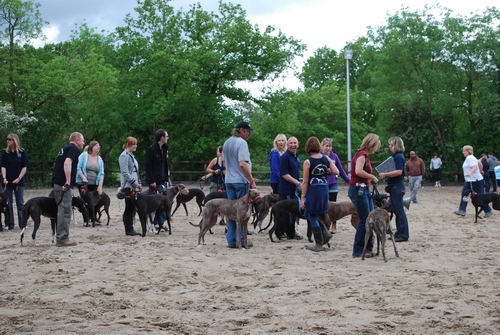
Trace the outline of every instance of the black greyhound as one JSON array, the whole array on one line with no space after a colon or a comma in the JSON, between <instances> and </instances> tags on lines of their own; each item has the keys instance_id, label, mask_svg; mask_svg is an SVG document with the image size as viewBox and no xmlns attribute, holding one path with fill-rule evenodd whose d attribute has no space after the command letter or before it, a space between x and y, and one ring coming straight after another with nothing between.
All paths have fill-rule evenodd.
<instances>
[{"instance_id":1,"label":"black greyhound","mask_svg":"<svg viewBox=\"0 0 500 335\"><path fill-rule=\"evenodd\" d=\"M500 195L496 193L492 192L488 193L483 193L479 194L470 189L464 193L464 196L468 197L470 196L472 200L472 204L474 205L475 209L475 223L477 223L477 218L483 218L478 215L485 210L489 203L492 203L492 207L496 210L500 210Z\"/></svg>"},{"instance_id":2,"label":"black greyhound","mask_svg":"<svg viewBox=\"0 0 500 335\"><path fill-rule=\"evenodd\" d=\"M96 213L99 213L99 220L101 216L101 212L100 208L104 206L104 211L107 215L107 225L109 225L110 218L109 211L110 203L110 199L108 195L103 191L100 195L97 190L89 191L87 184L83 184L79 188L80 195L87 205L90 212L90 219L92 222L92 227L95 227L95 224L98 219L96 216ZM89 226L87 221L85 226Z\"/></svg>"},{"instance_id":3,"label":"black greyhound","mask_svg":"<svg viewBox=\"0 0 500 335\"><path fill-rule=\"evenodd\" d=\"M27 222L30 216L33 219L34 225L32 236L33 242L37 245L35 240L37 231L39 229L41 216L47 217L51 219L51 223L53 242L56 230L57 216L57 211L58 205L54 197L35 197L27 201L23 207L22 214L22 221L20 226L22 230L20 240L22 246L23 244L24 232L27 226ZM83 200L79 197L72 197L72 205L77 208L82 213L84 222L88 222L89 218L88 211Z\"/></svg>"},{"instance_id":4,"label":"black greyhound","mask_svg":"<svg viewBox=\"0 0 500 335\"><path fill-rule=\"evenodd\" d=\"M196 197L196 202L198 205L200 211L198 216L200 216L202 212L202 206L204 206L205 195L203 191L201 189L195 188L191 188L193 189L188 189L189 193L189 194L185 195L183 194L179 194L176 199L176 206L173 211L172 214L173 215L182 203L186 213L186 216L188 216L188 212L187 208L186 203L190 201L194 198Z\"/></svg>"}]
</instances>

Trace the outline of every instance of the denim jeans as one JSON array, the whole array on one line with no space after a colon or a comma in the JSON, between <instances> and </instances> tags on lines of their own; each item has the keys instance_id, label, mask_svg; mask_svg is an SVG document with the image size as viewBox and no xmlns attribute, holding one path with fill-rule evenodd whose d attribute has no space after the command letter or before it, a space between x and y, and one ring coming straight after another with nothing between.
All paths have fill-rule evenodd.
<instances>
[{"instance_id":1,"label":"denim jeans","mask_svg":"<svg viewBox=\"0 0 500 335\"><path fill-rule=\"evenodd\" d=\"M371 197L371 193L369 187L365 189L362 197L358 197L358 189L354 186L349 186L348 191L348 195L352 202L360 219L356 230L353 248L352 256L360 256L363 252L365 240L366 228L366 222L368 215L374 208L373 201ZM370 237L367 247L367 251L372 251L373 247L373 237Z\"/></svg>"},{"instance_id":2,"label":"denim jeans","mask_svg":"<svg viewBox=\"0 0 500 335\"><path fill-rule=\"evenodd\" d=\"M24 192L25 186L15 186L11 184L7 184L6 188L8 193L9 204L10 212L10 216L9 229L13 229L14 227L13 194L15 195L16 201L17 212L18 220L18 224L20 228L22 220L22 211L24 204Z\"/></svg>"},{"instance_id":3,"label":"denim jeans","mask_svg":"<svg viewBox=\"0 0 500 335\"><path fill-rule=\"evenodd\" d=\"M161 229L161 227L164 223L164 220L165 222L167 216L166 212L162 212L159 219L160 220L159 223L155 213L154 219L153 221L154 225L159 225ZM162 182L160 185L165 186L166 186L165 183ZM158 185L157 185L158 188L160 186Z\"/></svg>"},{"instance_id":4,"label":"denim jeans","mask_svg":"<svg viewBox=\"0 0 500 335\"><path fill-rule=\"evenodd\" d=\"M242 198L247 194L250 188L250 184L246 183L226 183L226 187L227 197L230 200L234 200ZM237 244L236 235L236 224L234 220L228 219L227 222L227 232L226 237L228 244ZM240 238L243 245L244 243L244 233L242 230Z\"/></svg>"},{"instance_id":5,"label":"denim jeans","mask_svg":"<svg viewBox=\"0 0 500 335\"><path fill-rule=\"evenodd\" d=\"M463 211L465 214L468 202L469 201L462 201L464 195L467 190L471 189L475 192L479 194L484 193L484 185L483 180L479 180L481 181L468 182L468 181L465 182L462 190L461 199L459 207L459 211ZM485 213L488 213L492 211L491 207L488 205L486 208Z\"/></svg>"},{"instance_id":6,"label":"denim jeans","mask_svg":"<svg viewBox=\"0 0 500 335\"><path fill-rule=\"evenodd\" d=\"M408 222L403 203L403 199L405 192L405 186L404 181L400 181L400 182L393 184L390 194L390 198L392 209L395 215L396 227L396 232L394 233L394 237L409 238L409 227Z\"/></svg>"}]
</instances>

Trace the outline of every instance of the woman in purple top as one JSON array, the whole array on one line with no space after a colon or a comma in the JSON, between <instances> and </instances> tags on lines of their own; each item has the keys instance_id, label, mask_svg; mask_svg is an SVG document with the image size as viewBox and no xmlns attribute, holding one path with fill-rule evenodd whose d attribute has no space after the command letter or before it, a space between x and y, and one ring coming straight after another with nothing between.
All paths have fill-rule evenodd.
<instances>
[{"instance_id":1,"label":"woman in purple top","mask_svg":"<svg viewBox=\"0 0 500 335\"><path fill-rule=\"evenodd\" d=\"M274 141L273 148L269 154L270 172L270 183L272 190L272 194L278 194L278 189L280 177L279 160L282 154L286 151L286 147L287 139L284 134L278 134Z\"/></svg>"},{"instance_id":2,"label":"woman in purple top","mask_svg":"<svg viewBox=\"0 0 500 335\"><path fill-rule=\"evenodd\" d=\"M322 153L333 161L334 165L338 168L340 175L344 181L349 184L350 180L349 176L346 173L343 168L340 160L337 154L332 151L332 138L324 138L321 143L322 147ZM328 174L327 178L328 180L329 197L329 201L336 202L339 189L338 186L338 180L337 175L333 174ZM336 233L336 221L334 221L329 231L334 234Z\"/></svg>"}]
</instances>

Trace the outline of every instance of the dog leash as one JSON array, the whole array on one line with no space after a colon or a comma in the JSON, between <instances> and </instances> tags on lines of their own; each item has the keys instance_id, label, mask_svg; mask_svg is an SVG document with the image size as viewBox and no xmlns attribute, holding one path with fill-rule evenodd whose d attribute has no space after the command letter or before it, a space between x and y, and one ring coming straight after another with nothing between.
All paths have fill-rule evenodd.
<instances>
[{"instance_id":1,"label":"dog leash","mask_svg":"<svg viewBox=\"0 0 500 335\"><path fill-rule=\"evenodd\" d=\"M295 194L296 198L297 196L298 204L298 211L301 216L305 217L305 209L304 212L301 208L301 203L300 196L299 196L297 188L296 187Z\"/></svg>"}]
</instances>

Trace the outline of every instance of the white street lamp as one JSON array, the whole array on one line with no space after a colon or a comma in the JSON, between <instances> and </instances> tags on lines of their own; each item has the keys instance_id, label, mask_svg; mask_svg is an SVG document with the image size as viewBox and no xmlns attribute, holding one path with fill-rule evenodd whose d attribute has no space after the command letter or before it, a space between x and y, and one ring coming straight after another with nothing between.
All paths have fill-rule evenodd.
<instances>
[{"instance_id":1,"label":"white street lamp","mask_svg":"<svg viewBox=\"0 0 500 335\"><path fill-rule=\"evenodd\" d=\"M347 169L348 167L348 173L350 173L351 167L351 138L350 115L350 91L349 68L349 60L352 59L353 54L353 50L345 50L346 68L346 77L347 77L346 81L347 85L346 89L347 95L347 135L348 145L347 154L348 164Z\"/></svg>"}]
</instances>

